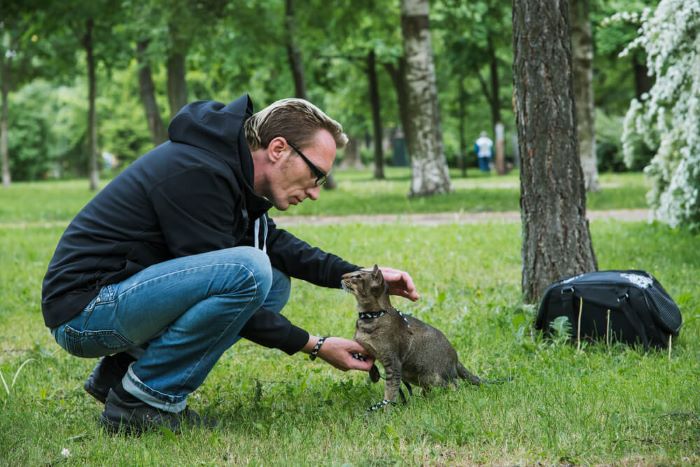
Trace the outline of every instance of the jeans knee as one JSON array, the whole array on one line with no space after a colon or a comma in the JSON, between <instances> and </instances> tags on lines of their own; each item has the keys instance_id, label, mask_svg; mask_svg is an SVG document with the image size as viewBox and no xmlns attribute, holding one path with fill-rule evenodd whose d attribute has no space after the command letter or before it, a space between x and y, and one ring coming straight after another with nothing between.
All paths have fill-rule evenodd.
<instances>
[{"instance_id":1,"label":"jeans knee","mask_svg":"<svg viewBox=\"0 0 700 467\"><path fill-rule=\"evenodd\" d=\"M229 249L234 256L230 259L235 263L244 265L251 275L255 283L257 291L257 298L261 305L268 295L273 282L273 274L270 260L266 253L256 248L244 246Z\"/></svg>"}]
</instances>

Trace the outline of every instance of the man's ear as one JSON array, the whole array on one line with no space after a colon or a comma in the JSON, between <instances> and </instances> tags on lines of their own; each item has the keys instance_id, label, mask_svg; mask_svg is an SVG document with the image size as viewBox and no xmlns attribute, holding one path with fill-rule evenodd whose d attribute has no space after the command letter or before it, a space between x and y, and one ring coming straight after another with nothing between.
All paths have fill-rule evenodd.
<instances>
[{"instance_id":1,"label":"man's ear","mask_svg":"<svg viewBox=\"0 0 700 467\"><path fill-rule=\"evenodd\" d=\"M266 151L267 157L271 163L276 163L280 161L283 157L287 151L289 147L287 143L285 138L279 136L272 139L268 145Z\"/></svg>"}]
</instances>

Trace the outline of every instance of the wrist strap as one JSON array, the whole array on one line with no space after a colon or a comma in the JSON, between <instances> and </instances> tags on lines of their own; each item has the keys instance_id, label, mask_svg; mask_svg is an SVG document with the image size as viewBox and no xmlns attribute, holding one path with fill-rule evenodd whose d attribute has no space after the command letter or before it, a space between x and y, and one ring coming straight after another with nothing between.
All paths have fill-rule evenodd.
<instances>
[{"instance_id":1,"label":"wrist strap","mask_svg":"<svg viewBox=\"0 0 700 467\"><path fill-rule=\"evenodd\" d=\"M319 338L319 339L313 348L311 352L309 357L312 361L316 359L320 350L321 347L327 338L327 336L326 336Z\"/></svg>"}]
</instances>

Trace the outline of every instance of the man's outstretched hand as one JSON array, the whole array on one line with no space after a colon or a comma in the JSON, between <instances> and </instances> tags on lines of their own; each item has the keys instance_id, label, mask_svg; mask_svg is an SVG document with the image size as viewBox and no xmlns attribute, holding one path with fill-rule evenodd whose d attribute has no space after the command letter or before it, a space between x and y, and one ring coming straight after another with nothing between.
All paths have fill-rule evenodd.
<instances>
[{"instance_id":1,"label":"man's outstretched hand","mask_svg":"<svg viewBox=\"0 0 700 467\"><path fill-rule=\"evenodd\" d=\"M341 371L353 370L369 371L375 361L358 342L338 337L328 337L322 345L317 356ZM307 344L302 350L309 354L319 338L315 336L310 336Z\"/></svg>"},{"instance_id":2,"label":"man's outstretched hand","mask_svg":"<svg viewBox=\"0 0 700 467\"><path fill-rule=\"evenodd\" d=\"M417 301L420 297L416 289L412 279L408 273L403 271L388 267L379 267L388 286L390 294L400 296L408 299L412 301Z\"/></svg>"}]
</instances>

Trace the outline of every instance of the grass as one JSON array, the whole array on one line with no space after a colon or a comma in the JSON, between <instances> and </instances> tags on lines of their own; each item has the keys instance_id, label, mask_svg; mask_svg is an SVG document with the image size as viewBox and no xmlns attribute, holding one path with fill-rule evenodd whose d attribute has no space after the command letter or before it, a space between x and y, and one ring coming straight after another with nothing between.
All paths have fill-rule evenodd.
<instances>
[{"instance_id":1,"label":"grass","mask_svg":"<svg viewBox=\"0 0 700 467\"><path fill-rule=\"evenodd\" d=\"M447 225L430 227L395 225L370 228L359 225L299 226L290 229L300 237L358 263L391 265L411 271L423 297L415 304L395 299L394 305L442 329L455 346L466 367L488 378L512 377L511 383L477 388L465 386L415 395L408 404L384 413L365 415L365 408L382 398L382 386L369 384L363 373L342 373L321 362L262 348L243 341L227 352L202 387L191 398L191 407L222 419L222 426L215 430L189 430L177 436L165 430L134 438L106 435L96 423L102 408L82 391L82 384L96 360L73 358L57 346L43 325L39 308L41 279L63 227L35 222L67 219L84 201L82 181L20 186L2 193L2 197L20 199L19 192L40 194L0 214L0 223L29 222L24 226L0 227L0 370L7 387L0 382L0 465L72 464L169 465L215 464L330 465L445 464L700 464L700 337L700 253L697 236L656 225L594 221L590 224L601 269L638 268L653 272L681 306L685 324L670 357L664 352L645 353L626 347L585 346L582 352L565 343L545 342L528 333L534 310L520 302L520 224ZM352 336L355 318L353 297L336 290L319 289L295 280L286 316L316 334ZM346 182L374 186L354 173ZM475 184L493 185L505 179L473 179ZM406 180L386 182L405 188ZM487 196L501 188L483 188ZM631 185L641 185L633 175Z\"/></svg>"},{"instance_id":2,"label":"grass","mask_svg":"<svg viewBox=\"0 0 700 467\"><path fill-rule=\"evenodd\" d=\"M483 175L475 170L470 170L467 178L461 178L458 171L452 171L453 193L426 198L409 199L410 171L406 168L388 168L386 170L387 179L382 181L373 180L371 172L351 170L339 171L335 174L339 187L334 191L325 190L317 202L306 202L288 211L275 213L275 215L330 215L453 212L519 211L519 181L517 172L501 177ZM15 183L10 190L0 190L0 223L47 222L68 222L72 217L94 194L89 191L87 182L82 180L35 183ZM638 173L601 174L602 191L588 195L588 210L646 208L645 194L648 189L642 174Z\"/></svg>"}]
</instances>

